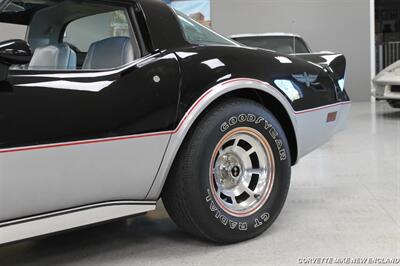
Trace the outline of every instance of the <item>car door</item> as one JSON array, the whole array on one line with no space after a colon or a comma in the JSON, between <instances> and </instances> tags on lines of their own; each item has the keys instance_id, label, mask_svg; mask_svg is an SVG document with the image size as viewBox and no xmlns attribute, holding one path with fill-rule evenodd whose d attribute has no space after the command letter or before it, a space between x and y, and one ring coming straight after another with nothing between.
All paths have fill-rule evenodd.
<instances>
[{"instance_id":1,"label":"car door","mask_svg":"<svg viewBox=\"0 0 400 266\"><path fill-rule=\"evenodd\" d=\"M10 70L8 78L11 87L0 91L0 221L4 221L64 209L102 202L124 200L140 200L144 199L153 181L166 149L175 121L178 98L179 74L179 65L174 54L165 52L141 56L128 64L108 69L88 69L62 70L46 69Z\"/></svg>"}]
</instances>

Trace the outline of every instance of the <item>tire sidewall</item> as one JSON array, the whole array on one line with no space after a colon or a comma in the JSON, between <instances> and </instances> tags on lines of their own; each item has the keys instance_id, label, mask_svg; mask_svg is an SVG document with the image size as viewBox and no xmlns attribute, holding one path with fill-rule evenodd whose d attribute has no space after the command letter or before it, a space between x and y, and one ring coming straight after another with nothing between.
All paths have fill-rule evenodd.
<instances>
[{"instance_id":1,"label":"tire sidewall","mask_svg":"<svg viewBox=\"0 0 400 266\"><path fill-rule=\"evenodd\" d=\"M227 105L225 108L217 110L204 117L199 134L194 133L195 139L193 144L198 152L195 159L191 165L194 167L193 172L197 176L192 180L195 182L194 187L199 188L193 190L193 206L197 208L195 220L200 224L199 229L206 228L208 237L217 241L230 242L236 242L251 238L262 233L272 224L279 214L285 201L289 186L290 180L290 170L291 166L289 146L285 134L276 118L262 106L256 102L239 100L241 101ZM275 168L275 174L272 190L265 204L258 210L254 213L246 217L239 217L231 215L223 210L218 204L211 191L211 185L209 179L209 170L213 152L215 148L221 139L232 130L242 127L255 129L262 134L271 147L274 158Z\"/></svg>"}]
</instances>

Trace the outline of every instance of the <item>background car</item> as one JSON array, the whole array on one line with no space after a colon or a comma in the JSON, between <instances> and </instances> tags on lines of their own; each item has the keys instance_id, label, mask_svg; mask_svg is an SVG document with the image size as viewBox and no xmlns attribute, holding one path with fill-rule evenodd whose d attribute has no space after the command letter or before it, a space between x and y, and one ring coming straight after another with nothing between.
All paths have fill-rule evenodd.
<instances>
[{"instance_id":1,"label":"background car","mask_svg":"<svg viewBox=\"0 0 400 266\"><path fill-rule=\"evenodd\" d=\"M373 80L373 84L372 93L378 101L386 101L394 108L400 108L400 61L397 61L379 73Z\"/></svg>"},{"instance_id":2,"label":"background car","mask_svg":"<svg viewBox=\"0 0 400 266\"><path fill-rule=\"evenodd\" d=\"M286 54L311 53L311 50L307 44L300 35L293 34L287 33L266 33L262 34L243 34L235 35L231 36L232 39L247 46L252 47L256 47L275 51Z\"/></svg>"},{"instance_id":3,"label":"background car","mask_svg":"<svg viewBox=\"0 0 400 266\"><path fill-rule=\"evenodd\" d=\"M273 224L283 207L289 188L292 167L304 156L326 142L344 126L350 106L349 98L344 87L346 60L342 54L285 56L267 50L244 47L196 22L159 1L139 0L135 1L105 0L90 1L14 0L12 10L5 9L0 15L0 22L13 23L29 26L25 40L8 40L0 43L0 166L0 243L6 243L148 212L156 208L156 203L161 197L172 220L188 233L221 243L233 243L258 236Z\"/></svg>"}]
</instances>

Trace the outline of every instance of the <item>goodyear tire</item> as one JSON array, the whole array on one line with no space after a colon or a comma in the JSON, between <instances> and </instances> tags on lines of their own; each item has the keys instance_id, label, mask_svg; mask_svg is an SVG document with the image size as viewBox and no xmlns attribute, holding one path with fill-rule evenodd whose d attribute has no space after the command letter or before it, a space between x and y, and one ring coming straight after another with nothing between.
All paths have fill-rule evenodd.
<instances>
[{"instance_id":1,"label":"goodyear tire","mask_svg":"<svg viewBox=\"0 0 400 266\"><path fill-rule=\"evenodd\" d=\"M291 170L291 163L289 147L284 131L275 117L259 103L250 100L240 99L230 99L212 107L199 120L189 134L180 150L171 170L162 194L164 204L170 216L177 225L191 234L220 243L232 243L246 240L258 236L270 227L278 216L284 204L289 189Z\"/></svg>"}]
</instances>

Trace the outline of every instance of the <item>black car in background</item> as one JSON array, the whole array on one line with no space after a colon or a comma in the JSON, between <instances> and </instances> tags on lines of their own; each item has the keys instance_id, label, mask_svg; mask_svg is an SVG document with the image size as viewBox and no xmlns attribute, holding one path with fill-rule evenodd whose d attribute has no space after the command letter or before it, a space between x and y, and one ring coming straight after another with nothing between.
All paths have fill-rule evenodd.
<instances>
[{"instance_id":1,"label":"black car in background","mask_svg":"<svg viewBox=\"0 0 400 266\"><path fill-rule=\"evenodd\" d=\"M252 47L256 47L276 51L280 53L287 54L304 54L311 53L311 50L307 44L301 36L293 34L287 33L266 33L262 34L245 34L235 35L231 36L232 39L247 46Z\"/></svg>"}]
</instances>

